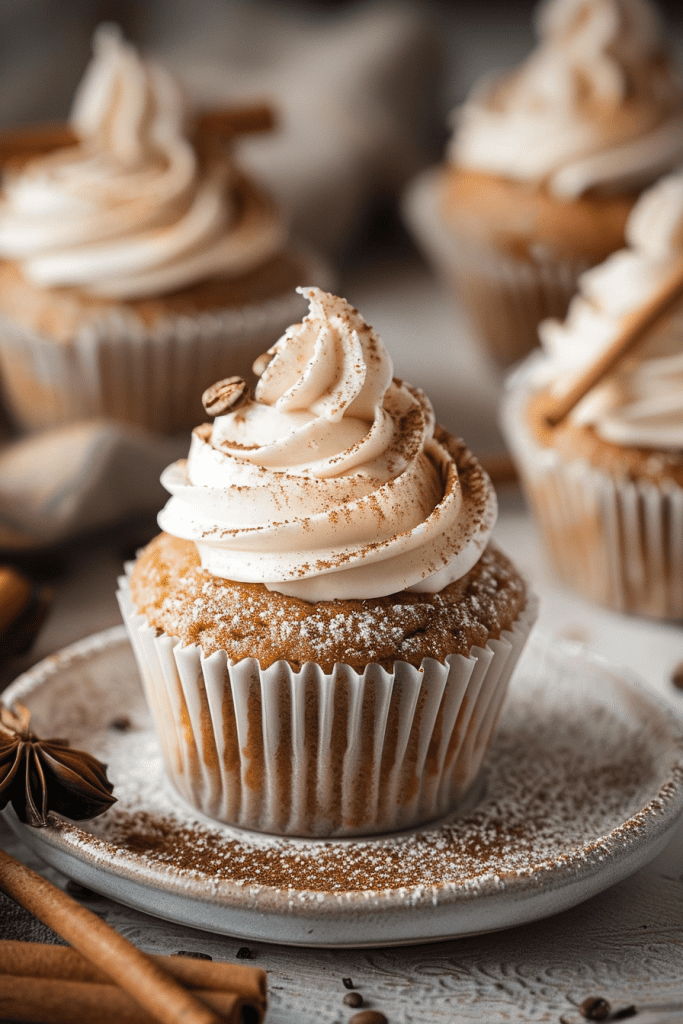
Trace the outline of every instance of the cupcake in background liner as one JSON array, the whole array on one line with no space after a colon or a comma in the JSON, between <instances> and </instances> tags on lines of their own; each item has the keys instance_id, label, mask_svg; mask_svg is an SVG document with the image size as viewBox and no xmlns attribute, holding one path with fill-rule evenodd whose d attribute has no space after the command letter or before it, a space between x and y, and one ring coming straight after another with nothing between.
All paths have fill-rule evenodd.
<instances>
[{"instance_id":1,"label":"cupcake in background liner","mask_svg":"<svg viewBox=\"0 0 683 1024\"><path fill-rule=\"evenodd\" d=\"M432 407L423 392L392 377L392 362L378 335L346 301L315 288L305 288L311 313L282 337L257 364L260 378L253 397L240 377L221 381L203 397L214 422L194 429L188 458L167 468L161 480L172 496L158 518L164 532L143 550L120 583L119 600L152 711L169 776L178 792L195 808L226 823L269 833L312 837L366 835L411 827L453 812L471 788L491 738L514 666L536 618L537 602L509 560L488 541L497 513L491 481L462 443L435 426Z\"/></svg>"},{"instance_id":2,"label":"cupcake in background liner","mask_svg":"<svg viewBox=\"0 0 683 1024\"><path fill-rule=\"evenodd\" d=\"M405 198L405 216L416 239L456 294L480 339L499 363L510 366L538 344L537 326L546 316L564 317L580 274L623 246L625 222L640 192L683 160L683 83L680 70L667 49L657 14L648 0L549 0L537 9L538 46L521 66L508 74L481 81L454 117L455 130L444 165L430 169L414 181Z\"/></svg>"},{"instance_id":3,"label":"cupcake in background liner","mask_svg":"<svg viewBox=\"0 0 683 1024\"><path fill-rule=\"evenodd\" d=\"M288 240L286 226L271 199L239 172L226 145L210 124L194 118L177 83L155 62L142 60L114 25L102 25L94 36L94 55L73 101L69 130L10 134L1 146L7 160L0 202L0 368L7 407L16 425L24 429L44 428L101 415L167 433L193 426L201 412L199 397L206 387L229 370L247 374L256 355L306 309L293 289L303 275L329 282L329 271L319 257Z\"/></svg>"},{"instance_id":4,"label":"cupcake in background liner","mask_svg":"<svg viewBox=\"0 0 683 1024\"><path fill-rule=\"evenodd\" d=\"M549 428L542 417L546 396L562 396L614 341L634 314L648 306L683 269L683 170L662 179L639 199L625 228L629 246L583 275L565 321L548 320L539 328L544 352L532 356L511 376L503 407L503 428L556 571L563 581L590 599L622 611L664 619L683 619L683 298L658 322L607 378L593 388L558 427Z\"/></svg>"}]
</instances>

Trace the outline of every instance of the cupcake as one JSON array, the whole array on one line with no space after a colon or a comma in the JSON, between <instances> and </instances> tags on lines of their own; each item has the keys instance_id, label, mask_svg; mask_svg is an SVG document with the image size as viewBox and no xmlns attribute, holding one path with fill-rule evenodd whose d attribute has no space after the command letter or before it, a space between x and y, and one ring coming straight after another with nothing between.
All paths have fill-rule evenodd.
<instances>
[{"instance_id":1,"label":"cupcake","mask_svg":"<svg viewBox=\"0 0 683 1024\"><path fill-rule=\"evenodd\" d=\"M622 611L666 619L683 619L683 295L602 382L595 385L558 426L549 429L544 413L548 397L563 396L638 314L650 307L683 269L683 171L662 179L641 197L627 221L626 234L629 246L582 276L565 322L550 319L540 326L544 353L530 357L512 377L503 410L504 430L557 573L567 584L593 600Z\"/></svg>"},{"instance_id":2,"label":"cupcake","mask_svg":"<svg viewBox=\"0 0 683 1024\"><path fill-rule=\"evenodd\" d=\"M166 433L191 426L201 413L201 391L230 369L246 374L256 355L305 309L293 290L304 274L326 275L316 258L291 246L281 217L271 200L236 168L230 153L214 132L216 119L192 117L180 89L162 67L142 59L113 26L102 26L94 36L94 56L74 99L69 130L11 134L2 148L7 157L0 211L0 365L7 407L17 426L30 430L96 416L106 416Z\"/></svg>"},{"instance_id":3,"label":"cupcake","mask_svg":"<svg viewBox=\"0 0 683 1024\"><path fill-rule=\"evenodd\" d=\"M169 467L161 479L172 496L158 518L164 532L143 549L122 584L119 599L159 735L168 774L179 793L196 808L226 823L270 833L307 836L374 834L414 826L452 812L473 785L495 726L510 676L535 617L536 603L510 561L488 541L497 512L492 483L464 445L435 426L431 405L422 392L392 377L392 362L377 334L345 300L309 287L310 313L268 351L257 367L262 372L253 397L239 377L219 382L204 398L214 421L194 429L188 458Z\"/></svg>"},{"instance_id":4,"label":"cupcake","mask_svg":"<svg viewBox=\"0 0 683 1024\"><path fill-rule=\"evenodd\" d=\"M580 274L623 246L625 223L640 192L683 160L683 86L681 75L664 42L657 15L647 0L551 0L538 8L536 24L540 42L524 63L510 73L480 82L455 116L455 131L444 165L430 170L415 182L407 198L406 213L414 234L447 280L452 282L475 331L499 363L509 366L537 346L537 326L546 316L564 317Z\"/></svg>"}]
</instances>

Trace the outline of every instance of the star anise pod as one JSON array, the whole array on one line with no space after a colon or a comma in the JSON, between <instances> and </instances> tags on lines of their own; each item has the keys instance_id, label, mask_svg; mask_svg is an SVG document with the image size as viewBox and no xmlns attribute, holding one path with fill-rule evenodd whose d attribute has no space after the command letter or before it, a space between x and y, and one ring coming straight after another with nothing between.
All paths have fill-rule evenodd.
<instances>
[{"instance_id":1,"label":"star anise pod","mask_svg":"<svg viewBox=\"0 0 683 1024\"><path fill-rule=\"evenodd\" d=\"M106 765L88 753L70 748L67 739L40 739L29 730L30 713L24 706L16 703L14 712L0 704L0 811L10 802L20 819L37 828L48 825L48 811L57 812L73 820L81 820L97 816L107 810L117 799L111 795L113 788L106 775Z\"/></svg>"}]
</instances>

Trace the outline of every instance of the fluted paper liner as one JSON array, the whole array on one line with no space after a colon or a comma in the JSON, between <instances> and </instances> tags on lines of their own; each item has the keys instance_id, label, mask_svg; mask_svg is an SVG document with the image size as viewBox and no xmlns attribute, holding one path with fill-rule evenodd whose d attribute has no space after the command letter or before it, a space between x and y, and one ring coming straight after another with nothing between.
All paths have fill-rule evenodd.
<instances>
[{"instance_id":1,"label":"fluted paper liner","mask_svg":"<svg viewBox=\"0 0 683 1024\"><path fill-rule=\"evenodd\" d=\"M0 364L5 402L14 422L23 429L39 429L104 416L165 433L192 427L205 416L201 403L202 392L217 380L234 374L249 378L253 361L276 341L288 326L299 321L305 312L305 301L292 289L280 295L244 306L200 312L194 315L170 314L149 327L135 314L116 309L83 325L71 340L59 341L41 336L0 315ZM302 264L302 284L330 284L331 273L321 257L296 247L293 251Z\"/></svg>"},{"instance_id":2,"label":"fluted paper liner","mask_svg":"<svg viewBox=\"0 0 683 1024\"><path fill-rule=\"evenodd\" d=\"M589 268L592 263L582 259L557 258L539 251L534 253L533 260L521 257L460 234L445 221L438 205L437 170L431 169L415 180L406 195L404 205L406 221L421 247L447 284L454 288L459 303L471 323L475 333L498 363L505 366L515 363L538 345L538 324L547 317L564 318L571 299L576 292L579 275Z\"/></svg>"},{"instance_id":3,"label":"fluted paper liner","mask_svg":"<svg viewBox=\"0 0 683 1024\"><path fill-rule=\"evenodd\" d=\"M133 606L126 577L121 579L118 596L162 749L168 775L179 793L199 811L230 824L267 833L298 836L348 836L380 833L414 826L450 813L471 787L488 747L513 670L536 617L537 601L532 595L512 629L481 648L473 647L469 657L450 655L443 663L426 658L419 669L398 661L392 673L373 663L361 673L341 663L328 675L312 662L295 671L283 660L264 670L254 658L232 663L224 650L205 657L198 646L183 646L179 639L158 633Z\"/></svg>"},{"instance_id":4,"label":"fluted paper liner","mask_svg":"<svg viewBox=\"0 0 683 1024\"><path fill-rule=\"evenodd\" d=\"M537 441L525 417L533 390L530 374L535 358L524 364L511 379L502 410L502 426L556 573L564 582L587 598L621 611L665 619L683 619L683 489L672 480L662 479L661 484L613 476L583 459L570 459Z\"/></svg>"}]
</instances>

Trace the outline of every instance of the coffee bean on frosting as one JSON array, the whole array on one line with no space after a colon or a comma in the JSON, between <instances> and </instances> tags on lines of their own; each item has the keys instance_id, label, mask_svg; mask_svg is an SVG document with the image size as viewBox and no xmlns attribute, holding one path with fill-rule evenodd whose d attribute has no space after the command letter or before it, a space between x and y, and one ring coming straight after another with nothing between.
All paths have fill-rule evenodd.
<instances>
[{"instance_id":1,"label":"coffee bean on frosting","mask_svg":"<svg viewBox=\"0 0 683 1024\"><path fill-rule=\"evenodd\" d=\"M359 1008L363 1006L363 997L358 991L351 991L346 994L343 999L343 1005L353 1008Z\"/></svg>"},{"instance_id":2,"label":"coffee bean on frosting","mask_svg":"<svg viewBox=\"0 0 683 1024\"><path fill-rule=\"evenodd\" d=\"M235 376L217 382L205 390L202 396L202 402L205 409L208 414L215 417L236 409L250 401L251 395L249 387L242 378Z\"/></svg>"}]
</instances>

